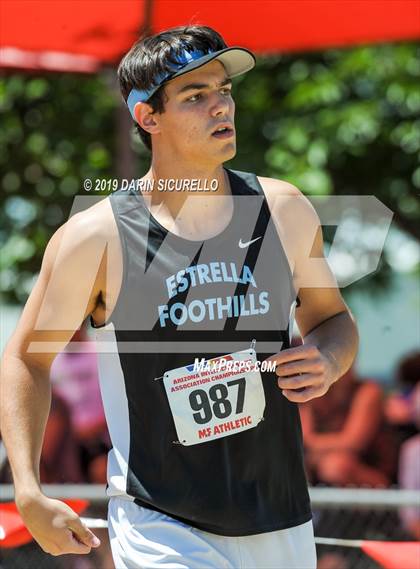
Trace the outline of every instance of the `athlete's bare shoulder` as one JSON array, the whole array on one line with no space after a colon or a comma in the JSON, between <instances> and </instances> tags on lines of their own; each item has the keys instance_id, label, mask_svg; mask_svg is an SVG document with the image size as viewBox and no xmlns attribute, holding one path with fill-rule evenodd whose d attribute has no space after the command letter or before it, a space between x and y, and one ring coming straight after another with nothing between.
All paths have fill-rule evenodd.
<instances>
[{"instance_id":1,"label":"athlete's bare shoulder","mask_svg":"<svg viewBox=\"0 0 420 569\"><path fill-rule=\"evenodd\" d=\"M72 215L63 227L66 227L66 231L70 232L76 241L88 239L100 239L117 236L117 230L109 198L105 198L95 203L89 207Z\"/></svg>"},{"instance_id":2,"label":"athlete's bare shoulder","mask_svg":"<svg viewBox=\"0 0 420 569\"><path fill-rule=\"evenodd\" d=\"M59 228L53 236L48 244L45 256L58 257L61 267L70 266L80 267L81 274L69 274L70 280L86 279L88 272L90 280L94 282L92 294L96 297L91 313L95 321L100 324L113 309L119 290L122 278L122 255L117 226L109 198L105 198L71 216L68 221ZM71 261L77 257L81 261L74 265Z\"/></svg>"},{"instance_id":3,"label":"athlete's bare shoulder","mask_svg":"<svg viewBox=\"0 0 420 569\"><path fill-rule=\"evenodd\" d=\"M304 195L297 187L290 183L286 181L282 180L260 176L258 176L258 179L263 188L266 195L270 195L270 197L274 195L280 195L284 197L300 196Z\"/></svg>"},{"instance_id":4,"label":"athlete's bare shoulder","mask_svg":"<svg viewBox=\"0 0 420 569\"><path fill-rule=\"evenodd\" d=\"M276 217L279 222L281 220L287 223L290 218L290 214L293 209L295 214L303 215L305 212L314 211L309 201L297 187L287 181L264 177L257 177L262 187L269 206L271 214Z\"/></svg>"},{"instance_id":5,"label":"athlete's bare shoulder","mask_svg":"<svg viewBox=\"0 0 420 569\"><path fill-rule=\"evenodd\" d=\"M298 257L306 246L307 239L313 239L319 224L318 217L311 203L297 187L287 181L264 177L258 177L268 204L272 218L278 232L293 272Z\"/></svg>"},{"instance_id":6,"label":"athlete's bare shoulder","mask_svg":"<svg viewBox=\"0 0 420 569\"><path fill-rule=\"evenodd\" d=\"M107 247L112 247L118 239L118 232L109 199L106 198L72 215L62 226L58 228L48 244L45 255L49 255L54 257L59 253L62 259L77 255L82 255L87 252L91 260L95 255L100 259Z\"/></svg>"}]
</instances>

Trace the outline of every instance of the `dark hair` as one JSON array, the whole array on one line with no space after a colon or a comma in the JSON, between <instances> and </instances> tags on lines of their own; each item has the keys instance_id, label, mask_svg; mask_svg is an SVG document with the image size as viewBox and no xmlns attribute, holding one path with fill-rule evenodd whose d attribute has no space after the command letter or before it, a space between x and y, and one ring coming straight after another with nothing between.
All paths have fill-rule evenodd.
<instances>
[{"instance_id":1,"label":"dark hair","mask_svg":"<svg viewBox=\"0 0 420 569\"><path fill-rule=\"evenodd\" d=\"M420 380L420 351L413 351L402 358L399 362L397 371L397 375L398 379L403 385L408 386L415 386Z\"/></svg>"},{"instance_id":2,"label":"dark hair","mask_svg":"<svg viewBox=\"0 0 420 569\"><path fill-rule=\"evenodd\" d=\"M147 89L155 85L158 76L173 71L170 65L176 63L175 58L185 50L191 51L196 49L206 51L214 51L223 49L227 47L222 37L215 30L206 26L192 25L172 28L158 34L138 40L120 62L118 69L118 76L121 92L126 102L130 92L133 88L142 89ZM163 84L152 96L148 101L154 112L163 113L166 100ZM146 147L152 151L151 135L142 129L138 123L134 121L137 130Z\"/></svg>"}]
</instances>

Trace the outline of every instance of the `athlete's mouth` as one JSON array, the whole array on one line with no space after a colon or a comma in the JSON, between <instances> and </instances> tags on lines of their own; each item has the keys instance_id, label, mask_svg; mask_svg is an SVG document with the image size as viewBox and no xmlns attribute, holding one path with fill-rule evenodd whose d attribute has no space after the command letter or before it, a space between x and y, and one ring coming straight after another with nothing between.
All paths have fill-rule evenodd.
<instances>
[{"instance_id":1,"label":"athlete's mouth","mask_svg":"<svg viewBox=\"0 0 420 569\"><path fill-rule=\"evenodd\" d=\"M220 125L213 131L212 136L216 137L217 138L228 138L233 136L234 134L234 130L231 125L231 124L226 123Z\"/></svg>"}]
</instances>

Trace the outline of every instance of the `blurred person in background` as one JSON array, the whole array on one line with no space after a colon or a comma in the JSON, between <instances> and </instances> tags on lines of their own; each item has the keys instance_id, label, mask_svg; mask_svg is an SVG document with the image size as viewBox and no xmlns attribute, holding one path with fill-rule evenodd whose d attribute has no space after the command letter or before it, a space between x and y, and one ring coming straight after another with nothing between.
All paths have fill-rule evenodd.
<instances>
[{"instance_id":1,"label":"blurred person in background","mask_svg":"<svg viewBox=\"0 0 420 569\"><path fill-rule=\"evenodd\" d=\"M410 415L411 419L415 424L418 430L416 434L403 443L400 450L398 479L399 485L402 489L411 490L420 490L420 436L419 432L420 426L420 383L418 382L410 398ZM420 504L416 504L411 507L401 509L400 513L404 528L417 540L420 540Z\"/></svg>"},{"instance_id":2,"label":"blurred person in background","mask_svg":"<svg viewBox=\"0 0 420 569\"><path fill-rule=\"evenodd\" d=\"M397 459L392 437L384 428L383 395L382 388L373 381L359 380L353 367L321 398L317 398L300 405L300 409L304 439L306 465L308 476L313 484L324 483L335 486L346 486L351 485L377 487L388 487L396 470Z\"/></svg>"},{"instance_id":3,"label":"blurred person in background","mask_svg":"<svg viewBox=\"0 0 420 569\"><path fill-rule=\"evenodd\" d=\"M79 447L83 475L85 480L92 483L102 484L106 482L106 469L107 453L110 447L110 442L101 397L98 376L96 345L89 337L84 323L75 333L64 351L57 355L52 365L50 375L53 387L53 391L66 401L70 409L73 428ZM76 343L83 343L83 348L78 351Z\"/></svg>"},{"instance_id":4,"label":"blurred person in background","mask_svg":"<svg viewBox=\"0 0 420 569\"><path fill-rule=\"evenodd\" d=\"M392 425L398 434L398 438L401 445L405 440L419 433L419 428L413 410L415 403L414 401L420 380L420 351L415 351L410 353L401 359L397 368L396 379L397 389L387 399L385 407L385 415L388 423Z\"/></svg>"},{"instance_id":5,"label":"blurred person in background","mask_svg":"<svg viewBox=\"0 0 420 569\"><path fill-rule=\"evenodd\" d=\"M385 414L387 422L392 426L397 436L399 445L398 484L402 489L413 490L420 490L420 380L420 351L414 351L403 357L398 364L396 375L396 390L388 397L385 407ZM420 505L413 505L412 507L402 508L400 514L404 529L416 539L420 540Z\"/></svg>"}]
</instances>

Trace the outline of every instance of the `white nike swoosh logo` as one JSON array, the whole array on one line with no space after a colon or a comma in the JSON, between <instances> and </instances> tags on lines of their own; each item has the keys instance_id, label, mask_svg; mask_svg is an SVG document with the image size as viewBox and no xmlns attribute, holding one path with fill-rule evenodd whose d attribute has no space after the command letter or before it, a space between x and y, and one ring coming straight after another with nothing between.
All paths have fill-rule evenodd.
<instances>
[{"instance_id":1,"label":"white nike swoosh logo","mask_svg":"<svg viewBox=\"0 0 420 569\"><path fill-rule=\"evenodd\" d=\"M252 244L253 243L261 238L263 236L261 236L254 239L244 243L243 241L242 243L242 239L240 239L238 244L240 248L245 248Z\"/></svg>"}]
</instances>

